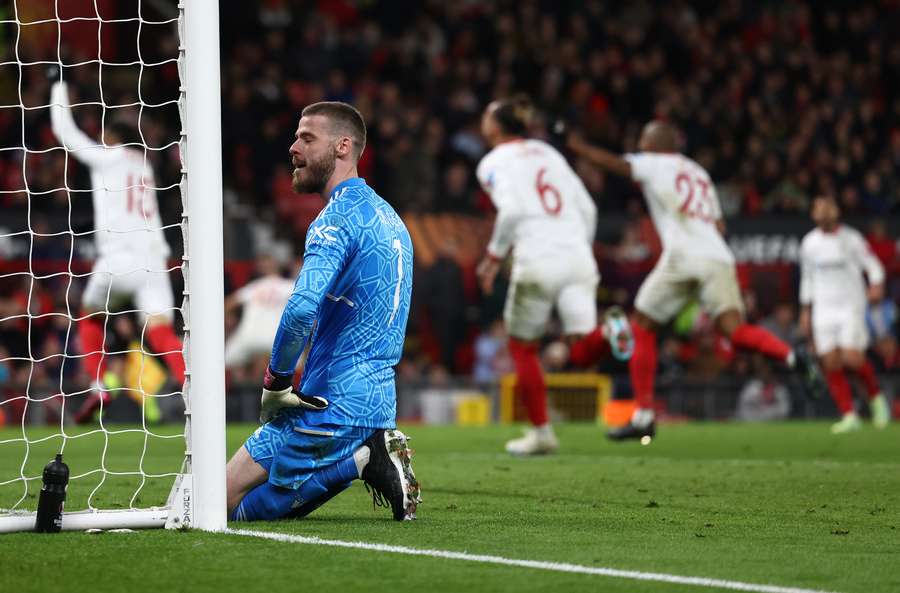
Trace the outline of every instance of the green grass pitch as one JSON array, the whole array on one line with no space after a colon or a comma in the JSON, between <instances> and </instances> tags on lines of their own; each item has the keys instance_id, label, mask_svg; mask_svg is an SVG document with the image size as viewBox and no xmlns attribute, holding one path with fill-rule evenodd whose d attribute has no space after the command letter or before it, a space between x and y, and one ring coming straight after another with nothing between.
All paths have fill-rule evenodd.
<instances>
[{"instance_id":1,"label":"green grass pitch","mask_svg":"<svg viewBox=\"0 0 900 593\"><path fill-rule=\"evenodd\" d=\"M305 520L238 525L299 535L496 555L506 557L725 579L851 593L900 592L900 426L879 432L868 427L859 433L833 438L823 422L761 425L699 424L664 426L652 445L606 443L596 426L573 424L557 427L563 447L559 455L524 460L502 454L503 442L519 433L517 428L404 427L413 438L415 470L424 487L418 522L391 522L385 509L374 510L361 482ZM296 591L525 591L683 592L714 589L366 551L277 542L233 535L156 530L126 534L0 534L0 591L30 592L183 591L199 592ZM143 446L140 434L112 436L107 449L107 467L115 471L135 469ZM100 466L101 435L68 442L66 459L75 474ZM181 441L152 441L143 466L147 472L178 470ZM133 477L110 478L98 493L98 506L126 506L136 484ZM19 474L22 445L0 444L0 480ZM54 439L30 448L28 474L38 473L60 443ZM139 504L149 505L164 499L171 480L150 480L141 492ZM70 485L69 509L79 506L100 477L93 475ZM228 426L228 453L237 448L253 426ZM20 485L0 487L0 507L8 507L22 492ZM0 440L14 436L19 429L0 431ZM30 438L51 433L33 429Z\"/></svg>"}]
</instances>

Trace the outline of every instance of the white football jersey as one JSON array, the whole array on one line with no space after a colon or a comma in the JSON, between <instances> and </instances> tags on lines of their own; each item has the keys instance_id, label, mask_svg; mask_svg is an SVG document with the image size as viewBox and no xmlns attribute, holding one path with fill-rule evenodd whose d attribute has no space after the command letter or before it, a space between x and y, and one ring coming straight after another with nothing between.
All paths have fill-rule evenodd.
<instances>
[{"instance_id":1,"label":"white football jersey","mask_svg":"<svg viewBox=\"0 0 900 593\"><path fill-rule=\"evenodd\" d=\"M844 310L852 307L861 312L865 310L867 299L863 272L871 284L880 284L884 282L885 275L883 267L877 257L873 254L864 238L857 230L841 224L834 232L826 232L817 228L807 234L801 244L801 273L800 302L804 305L812 305L813 311Z\"/></svg>"},{"instance_id":2,"label":"white football jersey","mask_svg":"<svg viewBox=\"0 0 900 593\"><path fill-rule=\"evenodd\" d=\"M72 116L67 86L63 83L55 83L51 92L51 118L53 133L70 152L72 156L90 168L94 214L95 242L100 256L120 255L129 252L150 253L167 257L170 252L163 233L161 218L158 211L153 169L140 150L122 146L106 147L84 134L77 126Z\"/></svg>"},{"instance_id":3,"label":"white football jersey","mask_svg":"<svg viewBox=\"0 0 900 593\"><path fill-rule=\"evenodd\" d=\"M596 230L597 211L595 204L578 176L559 152L547 143L533 138L503 143L497 146L482 159L477 168L477 176L482 186L490 196L497 210L497 216L487 252L498 258L504 258L512 248L515 266L527 265L532 262L575 257L587 258L594 262L592 246Z\"/></svg>"},{"instance_id":4,"label":"white football jersey","mask_svg":"<svg viewBox=\"0 0 900 593\"><path fill-rule=\"evenodd\" d=\"M270 275L253 280L238 290L235 294L237 300L243 305L242 314L239 330L250 331L267 336L273 340L284 309L295 285L292 281L276 275Z\"/></svg>"},{"instance_id":5,"label":"white football jersey","mask_svg":"<svg viewBox=\"0 0 900 593\"><path fill-rule=\"evenodd\" d=\"M631 165L633 179L641 185L650 213L660 237L664 251L694 255L734 264L734 257L716 225L722 216L720 204L715 187L705 169L691 159L681 154L644 152L626 155L626 159Z\"/></svg>"}]
</instances>

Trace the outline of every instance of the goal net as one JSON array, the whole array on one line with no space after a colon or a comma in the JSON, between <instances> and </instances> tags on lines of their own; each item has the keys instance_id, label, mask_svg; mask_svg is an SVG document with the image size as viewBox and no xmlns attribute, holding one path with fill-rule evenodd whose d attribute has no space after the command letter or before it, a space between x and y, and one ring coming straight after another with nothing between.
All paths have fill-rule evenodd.
<instances>
[{"instance_id":1,"label":"goal net","mask_svg":"<svg viewBox=\"0 0 900 593\"><path fill-rule=\"evenodd\" d=\"M71 471L62 529L173 527L217 530L225 527L222 231L217 0L183 0L179 4L141 0L15 0L0 10L4 36L0 61L0 267L0 532L33 530L44 467L59 452Z\"/></svg>"}]
</instances>

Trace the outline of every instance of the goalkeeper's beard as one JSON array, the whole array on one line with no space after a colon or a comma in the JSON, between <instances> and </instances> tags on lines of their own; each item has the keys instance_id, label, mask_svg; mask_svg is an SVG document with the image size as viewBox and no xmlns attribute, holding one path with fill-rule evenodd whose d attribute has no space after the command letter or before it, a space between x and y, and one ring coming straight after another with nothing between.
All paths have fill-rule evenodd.
<instances>
[{"instance_id":1,"label":"goalkeeper's beard","mask_svg":"<svg viewBox=\"0 0 900 593\"><path fill-rule=\"evenodd\" d=\"M327 184L334 172L336 163L336 154L333 150L330 154L327 154L317 161L307 160L305 167L296 170L292 178L292 187L296 193L308 193L323 194Z\"/></svg>"}]
</instances>

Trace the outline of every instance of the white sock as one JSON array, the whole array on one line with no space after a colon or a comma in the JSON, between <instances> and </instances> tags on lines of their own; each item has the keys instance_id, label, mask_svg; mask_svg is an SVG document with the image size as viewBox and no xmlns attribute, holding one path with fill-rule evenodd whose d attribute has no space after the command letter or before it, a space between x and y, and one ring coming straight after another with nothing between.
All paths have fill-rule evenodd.
<instances>
[{"instance_id":1,"label":"white sock","mask_svg":"<svg viewBox=\"0 0 900 593\"><path fill-rule=\"evenodd\" d=\"M363 446L355 451L353 455L359 477L362 478L362 473L369 461L371 452L368 446Z\"/></svg>"},{"instance_id":2,"label":"white sock","mask_svg":"<svg viewBox=\"0 0 900 593\"><path fill-rule=\"evenodd\" d=\"M786 358L785 362L790 369L794 369L796 362L796 358L795 354L793 350L791 350L788 355L787 360Z\"/></svg>"},{"instance_id":3,"label":"white sock","mask_svg":"<svg viewBox=\"0 0 900 593\"><path fill-rule=\"evenodd\" d=\"M645 408L637 408L634 412L631 418L631 423L635 426L641 428L646 427L655 420L655 414L654 410Z\"/></svg>"}]
</instances>

